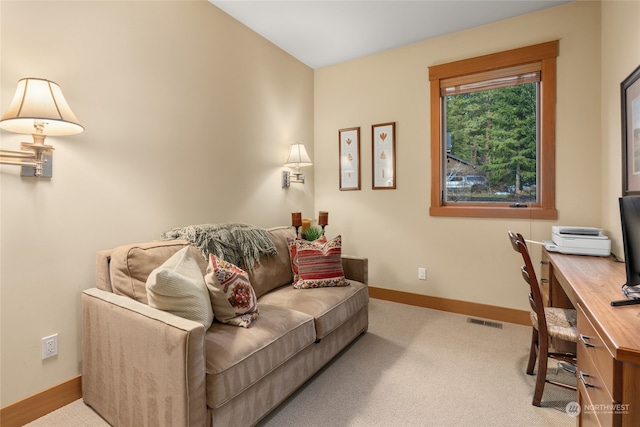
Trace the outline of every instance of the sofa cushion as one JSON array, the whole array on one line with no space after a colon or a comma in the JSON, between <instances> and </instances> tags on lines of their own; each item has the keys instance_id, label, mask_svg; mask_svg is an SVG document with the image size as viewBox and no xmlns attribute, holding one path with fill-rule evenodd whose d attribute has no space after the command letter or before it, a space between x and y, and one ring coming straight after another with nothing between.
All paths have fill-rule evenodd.
<instances>
[{"instance_id":1,"label":"sofa cushion","mask_svg":"<svg viewBox=\"0 0 640 427\"><path fill-rule=\"evenodd\" d=\"M126 245L115 248L110 255L109 268L112 288L114 293L126 296L148 305L146 282L149 274L182 248L189 246L203 273L207 270L207 262L197 249L184 240L174 240L170 241L160 241Z\"/></svg>"},{"instance_id":2,"label":"sofa cushion","mask_svg":"<svg viewBox=\"0 0 640 427\"><path fill-rule=\"evenodd\" d=\"M341 252L341 235L325 242L318 240L314 241L298 240L295 241L296 248L295 251L294 262L297 267L298 278L293 284L293 288L302 289L329 287L337 287L349 285L349 281L345 278L342 265Z\"/></svg>"},{"instance_id":3,"label":"sofa cushion","mask_svg":"<svg viewBox=\"0 0 640 427\"><path fill-rule=\"evenodd\" d=\"M316 336L319 340L324 337L342 324L367 304L369 300L367 284L351 280L351 286L341 287L329 287L313 289L306 291L301 291L289 286L284 286L263 296L259 300L259 306L268 305L277 306L299 311L314 317Z\"/></svg>"},{"instance_id":4,"label":"sofa cushion","mask_svg":"<svg viewBox=\"0 0 640 427\"><path fill-rule=\"evenodd\" d=\"M207 404L213 408L218 408L245 390L315 341L315 331L312 317L297 311L275 306L260 305L261 314L249 330L215 322L205 335L205 346L207 382Z\"/></svg>"},{"instance_id":5,"label":"sofa cushion","mask_svg":"<svg viewBox=\"0 0 640 427\"><path fill-rule=\"evenodd\" d=\"M258 316L259 310L256 296L247 273L237 266L218 258L215 254L210 254L210 259L205 278L205 282L208 289L215 318L220 322L248 328Z\"/></svg>"},{"instance_id":6,"label":"sofa cushion","mask_svg":"<svg viewBox=\"0 0 640 427\"><path fill-rule=\"evenodd\" d=\"M166 261L162 265L151 272L146 283L149 306L155 308L172 313L181 317L201 323L207 330L210 326L214 317L208 290L199 266L189 249L185 246Z\"/></svg>"},{"instance_id":7,"label":"sofa cushion","mask_svg":"<svg viewBox=\"0 0 640 427\"><path fill-rule=\"evenodd\" d=\"M267 255L261 257L249 274L250 281L258 297L263 295L273 289L278 288L283 285L292 283L293 277L287 241L287 238L295 238L295 230L291 227L275 227L267 230L272 241L276 248L277 253L276 257Z\"/></svg>"}]
</instances>

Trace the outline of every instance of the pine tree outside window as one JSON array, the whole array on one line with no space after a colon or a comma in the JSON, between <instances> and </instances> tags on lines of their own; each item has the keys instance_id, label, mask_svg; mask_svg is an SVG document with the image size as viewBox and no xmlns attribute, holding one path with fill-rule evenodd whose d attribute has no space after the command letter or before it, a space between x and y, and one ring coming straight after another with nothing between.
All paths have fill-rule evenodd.
<instances>
[{"instance_id":1,"label":"pine tree outside window","mask_svg":"<svg viewBox=\"0 0 640 427\"><path fill-rule=\"evenodd\" d=\"M430 67L429 72L431 95L431 216L455 216L556 219L555 198L555 118L557 41Z\"/></svg>"}]
</instances>

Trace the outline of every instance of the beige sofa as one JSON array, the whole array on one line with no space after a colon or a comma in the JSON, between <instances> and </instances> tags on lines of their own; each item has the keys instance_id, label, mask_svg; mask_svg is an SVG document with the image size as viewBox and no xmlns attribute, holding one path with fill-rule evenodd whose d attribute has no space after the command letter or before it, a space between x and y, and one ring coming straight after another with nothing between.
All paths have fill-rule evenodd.
<instances>
[{"instance_id":1,"label":"beige sofa","mask_svg":"<svg viewBox=\"0 0 640 427\"><path fill-rule=\"evenodd\" d=\"M293 289L291 283L293 278L286 238L296 236L291 226L269 229L269 234L279 254L275 257L263 257L249 276L258 298L260 316L249 329L216 322L206 331L203 324L149 307L145 291L146 279L151 271L187 245L198 256L203 275L208 264L196 248L183 240L159 241L124 246L97 253L96 287L82 292L83 338L82 386L84 401L113 426L248 426L257 423L368 328L367 258L343 256L343 267L350 286L313 289Z\"/></svg>"}]
</instances>

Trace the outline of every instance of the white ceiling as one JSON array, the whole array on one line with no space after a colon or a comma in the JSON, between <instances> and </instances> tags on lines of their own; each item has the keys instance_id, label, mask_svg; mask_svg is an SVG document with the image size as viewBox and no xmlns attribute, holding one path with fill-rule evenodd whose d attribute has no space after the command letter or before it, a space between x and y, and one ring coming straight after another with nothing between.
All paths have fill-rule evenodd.
<instances>
[{"instance_id":1,"label":"white ceiling","mask_svg":"<svg viewBox=\"0 0 640 427\"><path fill-rule=\"evenodd\" d=\"M483 25L565 3L573 0L433 0L385 1L355 0L351 1L319 0L278 1L262 0L247 1L243 0L208 0L213 4L310 67L316 69L409 44Z\"/></svg>"}]
</instances>

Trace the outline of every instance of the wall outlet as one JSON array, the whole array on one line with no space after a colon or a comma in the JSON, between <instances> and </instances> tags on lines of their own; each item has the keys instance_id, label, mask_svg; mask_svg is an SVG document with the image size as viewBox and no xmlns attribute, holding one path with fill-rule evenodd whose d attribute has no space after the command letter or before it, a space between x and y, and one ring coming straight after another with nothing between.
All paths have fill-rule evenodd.
<instances>
[{"instance_id":1,"label":"wall outlet","mask_svg":"<svg viewBox=\"0 0 640 427\"><path fill-rule=\"evenodd\" d=\"M421 280L426 280L426 269L424 268L418 268L418 279Z\"/></svg>"},{"instance_id":2,"label":"wall outlet","mask_svg":"<svg viewBox=\"0 0 640 427\"><path fill-rule=\"evenodd\" d=\"M58 334L55 334L42 338L42 359L46 359L58 355Z\"/></svg>"}]
</instances>

